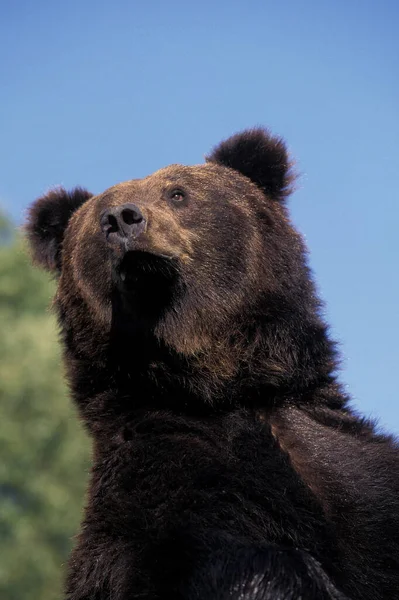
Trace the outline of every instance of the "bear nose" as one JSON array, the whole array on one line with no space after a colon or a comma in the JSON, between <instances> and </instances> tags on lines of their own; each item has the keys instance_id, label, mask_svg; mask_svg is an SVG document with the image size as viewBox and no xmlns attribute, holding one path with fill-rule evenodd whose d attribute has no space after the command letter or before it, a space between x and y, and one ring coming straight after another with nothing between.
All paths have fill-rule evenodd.
<instances>
[{"instance_id":1,"label":"bear nose","mask_svg":"<svg viewBox=\"0 0 399 600\"><path fill-rule=\"evenodd\" d=\"M126 204L108 209L103 212L100 221L101 228L108 241L119 238L120 239L133 237L136 238L145 230L146 220L138 207L131 203L126 203Z\"/></svg>"}]
</instances>

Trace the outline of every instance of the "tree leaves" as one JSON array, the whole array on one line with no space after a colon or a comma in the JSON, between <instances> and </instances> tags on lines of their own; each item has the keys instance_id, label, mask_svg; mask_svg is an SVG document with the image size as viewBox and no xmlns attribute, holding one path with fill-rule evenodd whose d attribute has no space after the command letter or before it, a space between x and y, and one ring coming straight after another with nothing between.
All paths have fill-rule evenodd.
<instances>
[{"instance_id":1,"label":"tree leaves","mask_svg":"<svg viewBox=\"0 0 399 600\"><path fill-rule=\"evenodd\" d=\"M45 274L31 267L25 245L2 216L1 221L0 257L0 485L0 597L9 600L31 600L36 597L45 600L57 600L60 596L64 565L71 547L72 537L78 528L89 463L88 443L69 400L63 380L55 320L48 307L55 287Z\"/></svg>"}]
</instances>

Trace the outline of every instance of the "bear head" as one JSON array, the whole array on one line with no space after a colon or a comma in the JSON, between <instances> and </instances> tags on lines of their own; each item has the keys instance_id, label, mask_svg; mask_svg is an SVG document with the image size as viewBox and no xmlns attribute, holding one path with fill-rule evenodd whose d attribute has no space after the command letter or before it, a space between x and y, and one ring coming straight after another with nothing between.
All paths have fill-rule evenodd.
<instances>
[{"instance_id":1,"label":"bear head","mask_svg":"<svg viewBox=\"0 0 399 600\"><path fill-rule=\"evenodd\" d=\"M319 313L319 304L306 262L306 252L301 238L289 221L286 202L293 180L291 163L284 143L264 129L254 129L236 135L218 145L201 166L170 165L147 177L118 184L96 196L78 187L71 192L58 189L37 200L30 209L27 230L34 261L57 276L56 306L62 330L68 374L76 394L88 393L112 385L126 396L136 394L138 405L160 396L166 404L173 398L186 404L194 397L202 402L254 400L267 393L273 398L276 394L304 393L322 380L330 382L334 365L334 351Z\"/></svg>"}]
</instances>

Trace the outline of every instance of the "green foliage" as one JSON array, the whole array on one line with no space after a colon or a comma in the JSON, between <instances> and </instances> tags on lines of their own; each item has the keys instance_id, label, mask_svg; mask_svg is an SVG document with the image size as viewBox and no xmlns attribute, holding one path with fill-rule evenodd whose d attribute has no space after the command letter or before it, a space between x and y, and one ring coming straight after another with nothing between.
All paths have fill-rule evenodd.
<instances>
[{"instance_id":1,"label":"green foliage","mask_svg":"<svg viewBox=\"0 0 399 600\"><path fill-rule=\"evenodd\" d=\"M27 252L20 235L12 231L5 219L0 216L0 411L0 597L9 600L55 600L61 597L61 584L67 556L80 519L89 464L88 443L69 399L63 382L55 319L48 309L54 290L54 285L46 275L30 266Z\"/></svg>"}]
</instances>

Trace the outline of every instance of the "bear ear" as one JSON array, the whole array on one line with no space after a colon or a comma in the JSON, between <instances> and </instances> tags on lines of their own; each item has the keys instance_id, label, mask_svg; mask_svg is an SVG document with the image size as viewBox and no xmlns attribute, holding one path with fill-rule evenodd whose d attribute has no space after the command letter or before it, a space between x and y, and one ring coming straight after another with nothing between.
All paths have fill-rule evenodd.
<instances>
[{"instance_id":1,"label":"bear ear","mask_svg":"<svg viewBox=\"0 0 399 600\"><path fill-rule=\"evenodd\" d=\"M239 133L222 142L214 148L211 154L206 157L207 162L214 162L238 171L250 179L262 189L268 197L282 202L291 192L295 177L292 171L292 164L285 143L280 138L272 136L268 130L263 128L256 128Z\"/></svg>"},{"instance_id":2,"label":"bear ear","mask_svg":"<svg viewBox=\"0 0 399 600\"><path fill-rule=\"evenodd\" d=\"M55 189L35 201L29 210L28 217L25 229L32 253L34 263L52 272L61 271L61 251L64 234L72 214L86 201L94 195L81 187L77 187L69 192L62 188Z\"/></svg>"}]
</instances>

